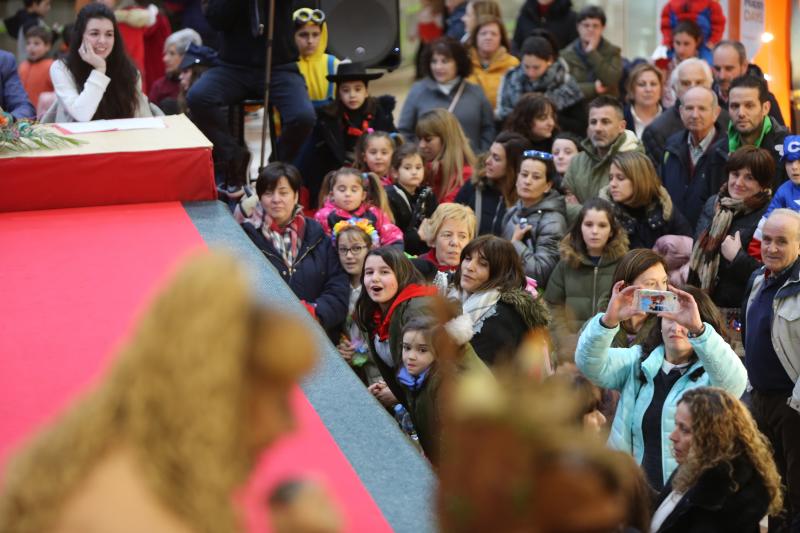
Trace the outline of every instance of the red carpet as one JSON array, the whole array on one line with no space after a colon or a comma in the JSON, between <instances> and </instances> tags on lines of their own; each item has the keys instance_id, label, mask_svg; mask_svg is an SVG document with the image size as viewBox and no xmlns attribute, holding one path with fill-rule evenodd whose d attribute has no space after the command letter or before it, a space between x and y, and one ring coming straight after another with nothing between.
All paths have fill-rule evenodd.
<instances>
[{"instance_id":1,"label":"red carpet","mask_svg":"<svg viewBox=\"0 0 800 533\"><path fill-rule=\"evenodd\" d=\"M0 465L6 461L10 451L100 377L113 353L160 282L190 251L206 245L179 203L166 203L0 214L0 286L4 289L0 302L0 410ZM345 516L349 531L391 531L386 520L307 400L298 389L295 406L300 428L264 457L243 495L250 531L261 531L265 520L260 507L266 489L286 474L310 473L329 486Z\"/></svg>"}]
</instances>

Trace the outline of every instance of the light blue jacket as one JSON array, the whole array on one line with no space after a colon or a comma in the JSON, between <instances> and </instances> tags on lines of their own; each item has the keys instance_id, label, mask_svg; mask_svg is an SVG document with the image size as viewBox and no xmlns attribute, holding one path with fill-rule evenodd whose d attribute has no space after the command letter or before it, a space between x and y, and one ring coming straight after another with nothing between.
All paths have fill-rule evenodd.
<instances>
[{"instance_id":1,"label":"light blue jacket","mask_svg":"<svg viewBox=\"0 0 800 533\"><path fill-rule=\"evenodd\" d=\"M654 349L640 365L641 347L637 345L630 348L610 348L611 343L619 328L608 329L599 322L603 313L598 313L587 323L579 339L575 356L575 362L582 373L596 385L620 391L621 395L609 437L608 444L613 448L631 453L640 465L642 461L644 450L642 427L643 417L652 400L654 388L653 379L661 369L665 355L663 344ZM677 466L671 450L669 436L674 429L674 417L678 401L685 391L702 386L714 386L723 388L738 398L745 390L747 377L745 368L734 351L714 329L710 324L705 324L705 331L699 337L689 340L698 358L672 387L665 400L661 417L662 439L662 467L664 481L668 479ZM645 384L640 381L640 374L644 374Z\"/></svg>"}]
</instances>

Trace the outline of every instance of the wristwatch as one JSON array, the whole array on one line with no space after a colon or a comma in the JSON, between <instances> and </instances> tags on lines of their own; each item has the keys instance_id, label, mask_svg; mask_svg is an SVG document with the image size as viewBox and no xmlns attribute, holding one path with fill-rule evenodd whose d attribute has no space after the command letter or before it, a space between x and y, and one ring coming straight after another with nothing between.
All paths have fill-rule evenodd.
<instances>
[{"instance_id":1,"label":"wristwatch","mask_svg":"<svg viewBox=\"0 0 800 533\"><path fill-rule=\"evenodd\" d=\"M691 339L697 338L701 336L702 336L705 331L705 323L703 323L701 330L697 333L696 334L690 331L687 333L687 337Z\"/></svg>"}]
</instances>

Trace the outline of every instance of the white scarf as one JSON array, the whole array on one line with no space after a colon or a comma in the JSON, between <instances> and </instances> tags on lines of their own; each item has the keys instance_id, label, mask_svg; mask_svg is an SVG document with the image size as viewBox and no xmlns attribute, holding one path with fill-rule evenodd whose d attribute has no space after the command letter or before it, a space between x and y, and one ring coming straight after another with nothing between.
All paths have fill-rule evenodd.
<instances>
[{"instance_id":1,"label":"white scarf","mask_svg":"<svg viewBox=\"0 0 800 533\"><path fill-rule=\"evenodd\" d=\"M500 291L497 289L491 289L471 294L469 294L462 290L453 288L450 292L449 297L461 301L464 314L469 316L472 322L473 333L479 334L485 320L496 314L496 305L500 297Z\"/></svg>"}]
</instances>

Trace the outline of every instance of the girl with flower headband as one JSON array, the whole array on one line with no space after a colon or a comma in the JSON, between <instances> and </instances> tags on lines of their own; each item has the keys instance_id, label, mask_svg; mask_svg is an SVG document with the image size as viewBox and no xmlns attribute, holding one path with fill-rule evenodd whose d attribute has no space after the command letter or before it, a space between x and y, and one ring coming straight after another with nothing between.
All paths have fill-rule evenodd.
<instances>
[{"instance_id":1,"label":"girl with flower headband","mask_svg":"<svg viewBox=\"0 0 800 533\"><path fill-rule=\"evenodd\" d=\"M315 218L322 226L326 234L331 235L334 227L338 222L356 218L366 219L377 231L380 245L397 244L402 247L403 235L394 222L385 192L380 183L380 179L375 173L362 173L354 168L344 167L328 174L323 181L319 201L325 205L315 213Z\"/></svg>"},{"instance_id":2,"label":"girl with flower headband","mask_svg":"<svg viewBox=\"0 0 800 533\"><path fill-rule=\"evenodd\" d=\"M379 237L377 231L368 220L361 218L352 218L334 224L332 239L342 266L349 276L351 290L347 317L337 347L342 358L347 361L364 384L368 386L381 380L381 376L370 354L368 343L355 322L355 306L362 290L361 279L365 258L370 250L379 245Z\"/></svg>"},{"instance_id":3,"label":"girl with flower headband","mask_svg":"<svg viewBox=\"0 0 800 533\"><path fill-rule=\"evenodd\" d=\"M389 94L377 98L369 96L368 82L381 77L381 73L367 73L363 65L352 63L340 63L336 75L329 75L325 78L330 82L336 84L336 101L317 109L317 121L311 137L305 146L298 160L301 173L305 178L312 202L316 200L320 182L327 173L340 167L354 165L356 158L356 142L365 134L375 131L396 132L392 114L395 104L395 98Z\"/></svg>"}]
</instances>

